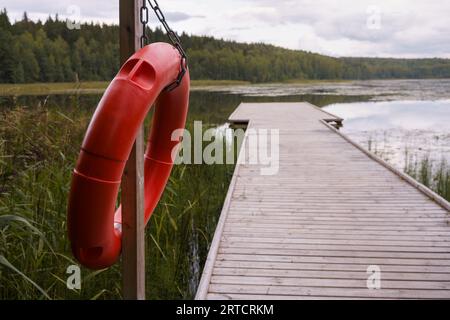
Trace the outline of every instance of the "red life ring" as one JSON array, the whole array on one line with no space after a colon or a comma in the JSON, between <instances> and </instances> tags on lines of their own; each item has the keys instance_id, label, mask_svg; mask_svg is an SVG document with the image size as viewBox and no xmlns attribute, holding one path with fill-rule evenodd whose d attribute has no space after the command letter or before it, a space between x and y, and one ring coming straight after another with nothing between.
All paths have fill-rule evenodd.
<instances>
[{"instance_id":1,"label":"red life ring","mask_svg":"<svg viewBox=\"0 0 450 320\"><path fill-rule=\"evenodd\" d=\"M121 245L121 214L120 207L114 214L116 201L124 168L138 131L152 105L155 104L154 118L145 156L145 222L147 223L163 192L173 166L172 153L181 141L172 141L172 133L178 129L184 129L188 110L190 81L188 71L178 87L171 91L164 89L174 81L180 72L180 55L174 47L165 43L155 43L145 47L136 53L125 63L104 94L89 125L73 175L68 207L68 230L73 254L82 265L94 269L101 269L113 265L120 255Z\"/></svg>"}]
</instances>

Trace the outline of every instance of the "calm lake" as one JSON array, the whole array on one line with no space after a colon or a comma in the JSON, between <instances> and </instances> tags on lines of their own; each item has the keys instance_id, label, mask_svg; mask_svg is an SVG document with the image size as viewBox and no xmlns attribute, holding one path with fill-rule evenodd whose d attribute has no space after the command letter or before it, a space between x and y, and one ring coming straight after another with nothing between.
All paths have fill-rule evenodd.
<instances>
[{"instance_id":1,"label":"calm lake","mask_svg":"<svg viewBox=\"0 0 450 320\"><path fill-rule=\"evenodd\" d=\"M450 80L411 80L365 81L301 85L270 84L266 85L242 86L214 89L208 89L217 94L221 93L239 97L243 102L258 101L307 101L322 107L327 111L344 119L344 125L340 130L357 142L380 156L403 171L410 166L419 163L425 159L433 163L450 163Z\"/></svg>"},{"instance_id":2,"label":"calm lake","mask_svg":"<svg viewBox=\"0 0 450 320\"><path fill-rule=\"evenodd\" d=\"M329 105L324 109L345 119L344 126L341 130L356 141L370 150L375 152L389 162L401 169L407 167L410 163L428 159L434 162L444 161L450 164L450 100L431 101L401 101L379 102L366 102L335 104Z\"/></svg>"},{"instance_id":3,"label":"calm lake","mask_svg":"<svg viewBox=\"0 0 450 320\"><path fill-rule=\"evenodd\" d=\"M388 80L315 83L307 84L272 84L193 88L191 99L189 121L201 120L208 125L222 125L240 102L285 102L308 101L344 119L344 127L340 129L357 142L374 152L400 169L404 169L408 164L426 159L450 163L450 79L442 80ZM81 93L76 95L0 97L0 106L7 108L26 105L31 107L38 104L64 109L74 104L80 105L89 112L94 110L101 96Z\"/></svg>"}]
</instances>

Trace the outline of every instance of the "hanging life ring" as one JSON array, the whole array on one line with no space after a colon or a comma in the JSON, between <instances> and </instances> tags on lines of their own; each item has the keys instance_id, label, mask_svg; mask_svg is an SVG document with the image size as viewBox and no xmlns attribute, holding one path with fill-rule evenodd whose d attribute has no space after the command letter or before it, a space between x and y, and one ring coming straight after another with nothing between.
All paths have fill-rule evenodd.
<instances>
[{"instance_id":1,"label":"hanging life ring","mask_svg":"<svg viewBox=\"0 0 450 320\"><path fill-rule=\"evenodd\" d=\"M102 269L110 266L117 261L121 250L121 209L114 211L123 172L137 133L152 105L155 104L155 111L150 135L145 155L144 169L145 223L147 223L164 190L173 166L172 154L180 144L181 138L173 142L172 133L178 129L184 129L188 110L190 79L187 71L178 87L170 91L165 89L176 79L180 72L180 55L174 46L164 43L154 43L143 48L137 52L125 63L104 94L89 125L73 175L68 206L68 231L73 254L82 265L92 269Z\"/></svg>"}]
</instances>

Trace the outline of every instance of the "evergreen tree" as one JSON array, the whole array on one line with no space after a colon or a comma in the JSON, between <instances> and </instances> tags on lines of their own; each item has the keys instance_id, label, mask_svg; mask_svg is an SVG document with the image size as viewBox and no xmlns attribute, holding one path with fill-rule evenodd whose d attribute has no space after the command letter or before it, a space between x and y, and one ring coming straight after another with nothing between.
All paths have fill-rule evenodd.
<instances>
[{"instance_id":1,"label":"evergreen tree","mask_svg":"<svg viewBox=\"0 0 450 320\"><path fill-rule=\"evenodd\" d=\"M40 70L39 65L36 59L34 50L34 37L28 32L26 32L16 38L19 40L14 42L16 55L19 61L22 66L24 75L24 82L30 82L39 81L39 74Z\"/></svg>"},{"instance_id":2,"label":"evergreen tree","mask_svg":"<svg viewBox=\"0 0 450 320\"><path fill-rule=\"evenodd\" d=\"M266 44L245 44L206 37L191 36L183 33L180 38L188 54L191 75L192 79L218 79L245 80L255 82L271 82L295 79L377 79L400 78L441 78L450 77L450 59L388 59L366 58L334 58L304 51L289 50ZM22 20L11 24L5 8L0 13L0 60L2 64L0 71L0 82L26 82L110 80L119 70L119 29L117 25L111 25L88 23L82 24L80 30L69 30L66 25L58 16L48 18L44 23L31 21L25 11ZM167 42L167 36L161 28L148 31L151 42Z\"/></svg>"},{"instance_id":3,"label":"evergreen tree","mask_svg":"<svg viewBox=\"0 0 450 320\"><path fill-rule=\"evenodd\" d=\"M15 69L20 68L16 59L15 60L14 48L12 45L13 41L13 37L11 33L11 25L8 18L6 9L0 12L0 59L1 63L0 74L0 81L8 83L14 82L21 73L21 71Z\"/></svg>"}]
</instances>

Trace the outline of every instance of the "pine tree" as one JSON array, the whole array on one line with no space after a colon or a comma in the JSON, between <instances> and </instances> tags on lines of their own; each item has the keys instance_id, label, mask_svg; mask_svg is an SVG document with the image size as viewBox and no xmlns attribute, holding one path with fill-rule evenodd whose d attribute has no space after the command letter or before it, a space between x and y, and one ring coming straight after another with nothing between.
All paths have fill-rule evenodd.
<instances>
[{"instance_id":1,"label":"pine tree","mask_svg":"<svg viewBox=\"0 0 450 320\"><path fill-rule=\"evenodd\" d=\"M14 49L12 45L13 41L13 38L10 32L7 28L0 27L0 59L1 63L0 74L0 82L10 83L15 81L17 75L15 70L18 66L18 63L14 54ZM4 25L3 13L0 16L0 25ZM5 9L4 14L7 14Z\"/></svg>"},{"instance_id":2,"label":"pine tree","mask_svg":"<svg viewBox=\"0 0 450 320\"><path fill-rule=\"evenodd\" d=\"M309 52L289 50L265 44L244 44L231 41L218 40L211 37L190 36L183 33L181 38L189 57L190 70L192 79L231 79L257 82L280 81L292 79L355 79L394 78L450 77L450 59L386 59L364 58L333 58ZM91 23L83 24L80 30L69 30L58 16L48 18L44 23L31 21L25 11L21 21L11 24L5 8L0 13L0 82L70 81L109 80L119 71L119 47L118 42L119 30L118 26L103 25ZM167 42L167 36L161 28L153 30L148 29L151 42Z\"/></svg>"}]
</instances>

